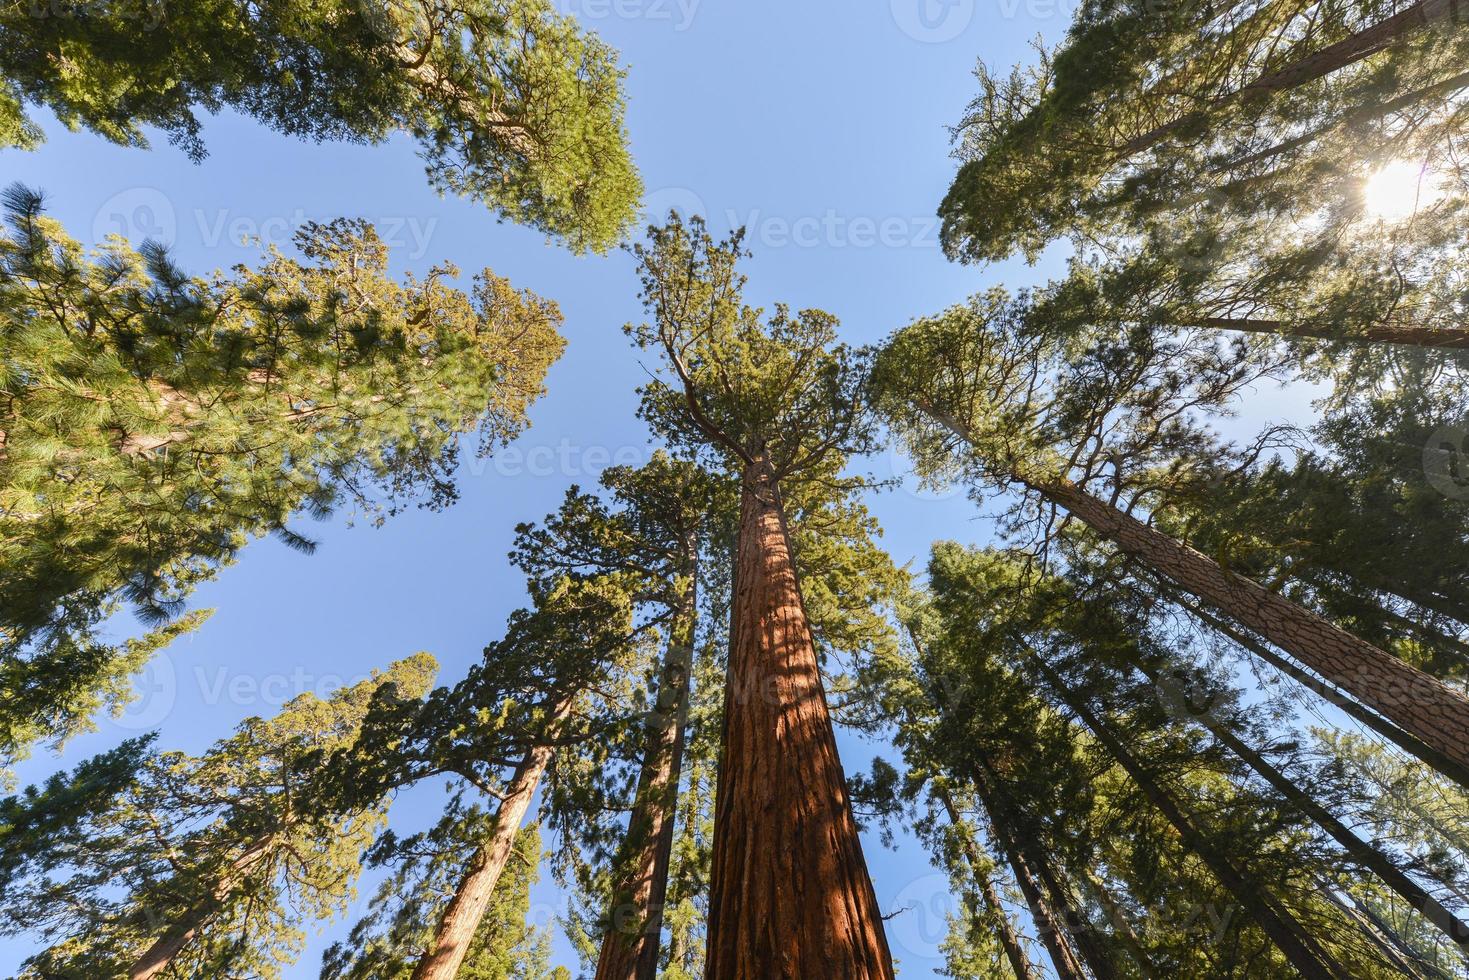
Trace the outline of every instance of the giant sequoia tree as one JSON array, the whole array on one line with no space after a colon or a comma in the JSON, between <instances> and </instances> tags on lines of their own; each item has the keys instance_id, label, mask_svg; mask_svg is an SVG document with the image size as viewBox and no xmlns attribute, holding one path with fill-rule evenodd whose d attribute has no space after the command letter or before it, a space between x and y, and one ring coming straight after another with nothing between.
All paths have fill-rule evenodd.
<instances>
[{"instance_id":1,"label":"giant sequoia tree","mask_svg":"<svg viewBox=\"0 0 1469 980\"><path fill-rule=\"evenodd\" d=\"M0 584L0 681L4 681L0 763L22 756L35 739L61 739L86 724L97 703L122 700L122 679L181 627L174 625L131 647L112 648L97 636L102 619L126 603L155 626L178 611L193 585L227 562L252 535L274 533L296 547L311 545L286 525L300 511L321 516L341 504L381 517L415 500L436 508L455 499L453 473L464 433L478 431L483 452L517 435L562 345L557 307L485 271L468 294L445 283L452 266L401 283L387 276L387 250L368 224L349 221L307 226L296 237L301 259L272 252L261 266L206 278L187 277L159 249L112 243L90 256L43 212L39 196L16 186L6 194L7 232L0 239L0 315L5 335L0 367Z\"/></svg>"},{"instance_id":2,"label":"giant sequoia tree","mask_svg":"<svg viewBox=\"0 0 1469 980\"><path fill-rule=\"evenodd\" d=\"M862 365L854 353L835 342L835 320L821 311L776 309L770 317L743 303L740 235L716 244L697 218L686 225L675 216L636 250L651 322L628 328L640 346L661 354L668 375L645 388L644 413L659 433L741 480L740 516L735 546L729 663L714 839L706 974L709 978L839 976L891 978L892 964L838 758L818 657L796 573L785 500L790 488L812 480L840 487L846 457L869 448L871 438L861 402Z\"/></svg>"},{"instance_id":3,"label":"giant sequoia tree","mask_svg":"<svg viewBox=\"0 0 1469 980\"><path fill-rule=\"evenodd\" d=\"M220 0L175 7L146 0L126 0L79 9L11 2L0 9L0 145L35 146L42 132L26 115L27 104L47 107L71 128L84 127L118 143L146 146L143 126L158 126L197 160L205 154L197 112L234 108L288 135L376 143L404 131L417 141L434 188L477 198L503 216L561 237L574 249L602 251L619 240L635 216L641 187L625 143L622 79L615 52L544 0L330 0L326 3L279 0L247 5Z\"/></svg>"},{"instance_id":4,"label":"giant sequoia tree","mask_svg":"<svg viewBox=\"0 0 1469 980\"><path fill-rule=\"evenodd\" d=\"M1266 640L1463 767L1469 759L1469 698L1301 605L1216 562L1149 524L1146 514L1191 481L1198 459L1210 453L1228 458L1232 451L1211 439L1198 416L1225 410L1244 388L1269 372L1269 366L1235 348L1142 330L1092 334L1090 347L1078 352L1028 321L1026 303L995 293L898 331L878 361L876 396L926 474L937 479L961 478L976 487L1020 490L1019 516L1048 541L1058 514L1079 521L1120 552ZM1235 453L1236 465L1248 465L1251 454Z\"/></svg>"},{"instance_id":5,"label":"giant sequoia tree","mask_svg":"<svg viewBox=\"0 0 1469 980\"><path fill-rule=\"evenodd\" d=\"M423 653L323 700L308 694L291 701L274 719L252 718L200 756L152 750L149 739L135 741L0 804L0 837L6 857L0 868L7 900L0 926L7 932L36 931L51 944L26 961L23 977L80 976L146 978L165 976L274 975L300 951L302 920L334 917L350 901L363 854L386 819L387 797L381 794L338 795L326 764L333 751L353 743L370 713L416 706L431 684L437 664Z\"/></svg>"}]
</instances>

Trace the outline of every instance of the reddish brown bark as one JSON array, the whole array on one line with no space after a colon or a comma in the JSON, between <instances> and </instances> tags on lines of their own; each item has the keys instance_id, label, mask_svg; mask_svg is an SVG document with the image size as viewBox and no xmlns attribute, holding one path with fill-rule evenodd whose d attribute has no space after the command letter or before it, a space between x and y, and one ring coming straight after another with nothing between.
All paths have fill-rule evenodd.
<instances>
[{"instance_id":1,"label":"reddish brown bark","mask_svg":"<svg viewBox=\"0 0 1469 980\"><path fill-rule=\"evenodd\" d=\"M697 598L695 576L691 574L662 664L657 707L650 729L633 809L618 865L627 870L616 886L595 974L596 980L656 980L661 933L675 823L675 811L684 750L693 642L695 638Z\"/></svg>"},{"instance_id":2,"label":"reddish brown bark","mask_svg":"<svg viewBox=\"0 0 1469 980\"><path fill-rule=\"evenodd\" d=\"M893 980L894 973L876 897L869 877L851 809L815 651L796 576L786 520L769 460L757 456L744 473L736 559L723 744L716 802L706 968L706 980Z\"/></svg>"},{"instance_id":3,"label":"reddish brown bark","mask_svg":"<svg viewBox=\"0 0 1469 980\"><path fill-rule=\"evenodd\" d=\"M988 863L957 808L946 785L937 781L934 791L942 803L951 824L962 837L964 852L972 873L979 885L985 905L998 925L1000 942L1017 980L1040 980L1040 975L1032 965L1008 915L1001 902L990 877L984 870Z\"/></svg>"},{"instance_id":4,"label":"reddish brown bark","mask_svg":"<svg viewBox=\"0 0 1469 980\"><path fill-rule=\"evenodd\" d=\"M432 939L412 974L412 980L454 980L492 897L499 878L512 851L515 839L541 777L554 755L554 746L539 745L531 748L522 760L505 790L491 835L476 851L466 872L444 912ZM571 702L567 700L558 705L551 722L553 729L570 714Z\"/></svg>"},{"instance_id":5,"label":"reddish brown bark","mask_svg":"<svg viewBox=\"0 0 1469 980\"><path fill-rule=\"evenodd\" d=\"M1200 858L1219 882L1232 894L1299 972L1309 980L1346 980L1350 976L1285 907L1253 882L1216 848L1181 805L1170 796L1115 735L1037 654L1033 659L1056 695L1092 733L1178 834L1184 846Z\"/></svg>"},{"instance_id":6,"label":"reddish brown bark","mask_svg":"<svg viewBox=\"0 0 1469 980\"><path fill-rule=\"evenodd\" d=\"M146 950L130 969L129 980L150 980L163 972L219 911L246 873L267 856L276 838L272 835L255 843L233 861L210 895L194 905L182 919L175 923Z\"/></svg>"},{"instance_id":7,"label":"reddish brown bark","mask_svg":"<svg viewBox=\"0 0 1469 980\"><path fill-rule=\"evenodd\" d=\"M1288 599L1218 565L1214 561L1067 481L1028 484L1034 489L1164 577L1261 636L1463 767L1469 765L1469 699L1401 660L1347 632Z\"/></svg>"},{"instance_id":8,"label":"reddish brown bark","mask_svg":"<svg viewBox=\"0 0 1469 980\"><path fill-rule=\"evenodd\" d=\"M1189 599L1158 583L1163 594L1213 629L1301 684L1404 751L1460 784L1469 787L1469 770L1450 759L1441 752L1349 697L1337 688L1312 674L1230 625Z\"/></svg>"}]
</instances>

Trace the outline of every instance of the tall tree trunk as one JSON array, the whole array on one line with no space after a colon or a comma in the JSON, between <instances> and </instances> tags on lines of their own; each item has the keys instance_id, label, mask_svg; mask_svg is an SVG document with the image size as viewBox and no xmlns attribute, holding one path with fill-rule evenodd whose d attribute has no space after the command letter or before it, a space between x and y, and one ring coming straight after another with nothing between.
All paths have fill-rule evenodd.
<instances>
[{"instance_id":1,"label":"tall tree trunk","mask_svg":"<svg viewBox=\"0 0 1469 980\"><path fill-rule=\"evenodd\" d=\"M1381 51L1400 39L1437 20L1451 18L1462 0L1420 0L1416 3L1372 26L1264 75L1215 101L1215 109L1245 98L1266 96L1291 89L1321 78ZM1191 112L1134 138L1117 150L1117 159L1122 160L1149 149L1210 111Z\"/></svg>"},{"instance_id":2,"label":"tall tree trunk","mask_svg":"<svg viewBox=\"0 0 1469 980\"><path fill-rule=\"evenodd\" d=\"M1043 894L1008 824L1008 813L999 803L976 774L974 785L990 821L995 840L1010 866L1041 940L1047 951L1059 980L1087 980L1079 957L1061 923Z\"/></svg>"},{"instance_id":3,"label":"tall tree trunk","mask_svg":"<svg viewBox=\"0 0 1469 980\"><path fill-rule=\"evenodd\" d=\"M1229 725L1205 710L1191 716L1204 728L1324 831L1344 849L1352 862L1374 873L1389 887L1462 947L1469 947L1469 927L1397 866L1386 854L1360 837L1234 732ZM1140 662L1135 665L1157 687L1165 681L1158 671Z\"/></svg>"},{"instance_id":4,"label":"tall tree trunk","mask_svg":"<svg viewBox=\"0 0 1469 980\"><path fill-rule=\"evenodd\" d=\"M946 784L941 779L933 784L935 794L943 805L951 825L961 837L965 855L973 876L978 883L983 901L997 925L1000 942L1017 980L1041 980L1040 975L1032 965L1009 916L1001 902L990 876L985 869L988 863L954 802Z\"/></svg>"},{"instance_id":5,"label":"tall tree trunk","mask_svg":"<svg viewBox=\"0 0 1469 980\"><path fill-rule=\"evenodd\" d=\"M1119 938L1126 947L1137 966L1140 974L1148 980L1161 976L1136 931L1126 911L1113 895L1108 885L1088 869L1083 869L1082 886L1090 891L1101 908L1105 911Z\"/></svg>"},{"instance_id":6,"label":"tall tree trunk","mask_svg":"<svg viewBox=\"0 0 1469 980\"><path fill-rule=\"evenodd\" d=\"M686 732L689 690L697 616L697 576L692 543L686 549L685 564L688 583L673 621L661 671L656 712L649 722L646 747L632 814L616 866L623 872L616 883L594 980L656 980L663 917Z\"/></svg>"},{"instance_id":7,"label":"tall tree trunk","mask_svg":"<svg viewBox=\"0 0 1469 980\"><path fill-rule=\"evenodd\" d=\"M1056 695L1092 733L1154 806L1174 828L1185 846L1200 858L1224 887L1229 890L1299 972L1309 980L1350 980L1350 976L1310 934L1292 914L1238 869L1228 857L1218 850L1183 807L1168 794L1116 736L1045 662L1037 653L1032 658Z\"/></svg>"},{"instance_id":8,"label":"tall tree trunk","mask_svg":"<svg viewBox=\"0 0 1469 980\"><path fill-rule=\"evenodd\" d=\"M213 918L227 901L245 874L268 855L277 838L273 833L258 841L233 860L224 874L207 896L192 906L180 920L172 924L139 958L130 969L129 980L150 980L163 972Z\"/></svg>"},{"instance_id":9,"label":"tall tree trunk","mask_svg":"<svg viewBox=\"0 0 1469 980\"><path fill-rule=\"evenodd\" d=\"M876 896L868 874L838 754L813 641L799 589L783 507L769 459L760 454L747 468L742 483L722 751L716 798L706 969L707 980L806 980L841 977L845 980L893 980L894 972Z\"/></svg>"},{"instance_id":10,"label":"tall tree trunk","mask_svg":"<svg viewBox=\"0 0 1469 980\"><path fill-rule=\"evenodd\" d=\"M1217 167L1212 172L1217 173L1238 169L1275 157L1312 142L1329 132L1342 128L1372 121L1438 96L1449 96L1469 84L1469 72L1463 72L1419 89L1405 93L1389 101L1362 107L1329 124L1288 139Z\"/></svg>"},{"instance_id":11,"label":"tall tree trunk","mask_svg":"<svg viewBox=\"0 0 1469 980\"><path fill-rule=\"evenodd\" d=\"M1379 714L1354 700L1337 688L1296 665L1187 598L1170 589L1163 583L1155 580L1164 596L1219 633L1301 684L1410 755L1457 783L1469 787L1469 769L1458 764L1443 753L1402 729Z\"/></svg>"},{"instance_id":12,"label":"tall tree trunk","mask_svg":"<svg viewBox=\"0 0 1469 980\"><path fill-rule=\"evenodd\" d=\"M1115 980L1119 975L1110 950L1100 943L1095 929L1077 907L1074 894L1062 881L1049 855L1028 829L1012 794L1006 791L1000 776L987 759L980 758L980 772L975 774L976 788L983 794L992 819L1003 822L995 828L1007 835L1032 877L1044 887L1050 917L1066 930L1070 939L1068 951L1074 960L1077 954L1096 980Z\"/></svg>"},{"instance_id":13,"label":"tall tree trunk","mask_svg":"<svg viewBox=\"0 0 1469 980\"><path fill-rule=\"evenodd\" d=\"M491 835L476 851L465 874L441 917L431 941L412 974L412 980L454 980L487 908L541 777L554 755L554 746L544 744L531 747L518 765L499 806ZM554 732L571 712L572 698L567 698L556 704L549 729Z\"/></svg>"},{"instance_id":14,"label":"tall tree trunk","mask_svg":"<svg viewBox=\"0 0 1469 980\"><path fill-rule=\"evenodd\" d=\"M1243 624L1459 764L1469 768L1469 699L1401 660L1344 631L1306 609L1244 577L1227 570L1205 556L1066 481L1036 482L1026 484L1077 518L1126 553L1153 568L1169 580Z\"/></svg>"},{"instance_id":15,"label":"tall tree trunk","mask_svg":"<svg viewBox=\"0 0 1469 980\"><path fill-rule=\"evenodd\" d=\"M1263 319L1220 317L1216 316L1200 319L1197 325L1235 331L1366 344L1370 343L1463 350L1469 348L1469 329L1451 328L1435 328L1405 325L1383 324L1352 333L1344 334L1308 321L1294 322Z\"/></svg>"}]
</instances>

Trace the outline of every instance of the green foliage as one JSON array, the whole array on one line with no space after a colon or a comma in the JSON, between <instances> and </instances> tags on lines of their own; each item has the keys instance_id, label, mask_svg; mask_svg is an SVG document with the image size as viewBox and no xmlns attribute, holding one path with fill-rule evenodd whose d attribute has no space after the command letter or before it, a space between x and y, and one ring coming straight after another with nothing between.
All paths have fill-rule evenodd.
<instances>
[{"instance_id":1,"label":"green foliage","mask_svg":"<svg viewBox=\"0 0 1469 980\"><path fill-rule=\"evenodd\" d=\"M862 405L863 355L836 341L836 318L820 310L791 311L779 304L771 316L742 302L744 276L735 269L744 252L741 232L716 243L698 216L685 222L674 212L665 226L649 228L647 244L634 246L650 322L625 328L640 348L659 352L669 377L656 379L643 389L642 417L675 448L713 454L712 469L739 472L755 457L767 457L778 481L797 474L813 481L837 476L846 457L874 449L874 432Z\"/></svg>"},{"instance_id":2,"label":"green foliage","mask_svg":"<svg viewBox=\"0 0 1469 980\"><path fill-rule=\"evenodd\" d=\"M1352 39L1409 6L1383 2L1317 5L1298 2L1155 5L1141 0L1097 0L1083 7L1064 43L1031 69L1000 77L982 65L977 70L982 90L957 128L963 164L941 208L944 244L951 256L972 260L999 260L1017 248L1032 257L1056 237L1128 235L1167 246L1167 237L1152 233L1160 216L1208 225L1211 216L1287 236L1324 214L1329 225L1323 243L1361 217L1363 179L1389 161L1408 161L1445 174L1455 198L1464 194L1462 113L1455 110L1469 79L1463 72L1469 37L1460 17L1431 7L1380 42L1351 49ZM1456 212L1463 200L1443 204Z\"/></svg>"},{"instance_id":3,"label":"green foliage","mask_svg":"<svg viewBox=\"0 0 1469 980\"><path fill-rule=\"evenodd\" d=\"M544 0L276 0L248 6L217 0L175 7L151 0L123 0L95 6L4 4L0 12L0 142L32 148L42 135L26 114L26 105L47 106L70 128L85 128L122 145L147 146L144 126L157 126L196 160L205 154L197 110L215 112L226 107L249 114L277 131L304 138L378 142L401 130L416 139L435 189L477 198L504 217L561 236L574 251L602 251L619 241L635 217L642 187L628 153L624 124L623 75L613 50Z\"/></svg>"},{"instance_id":4,"label":"green foliage","mask_svg":"<svg viewBox=\"0 0 1469 980\"><path fill-rule=\"evenodd\" d=\"M155 245L136 251L116 239L90 255L44 213L39 195L14 186L6 195L8 226L0 241L0 434L0 590L8 597L0 621L0 663L15 700L6 699L0 762L23 756L34 738L60 739L79 729L78 716L93 704L117 704L122 680L154 648L198 622L186 621L124 648L106 646L96 635L105 617L129 604L154 627L180 611L187 595L255 535L270 533L305 551L312 543L287 525L297 512L321 516L344 504L379 520L415 500L435 509L453 502L461 433L478 429L483 452L521 432L548 367L562 351L557 307L484 271L469 295L445 284L452 266L400 283L387 277L387 251L370 226L353 220L306 226L296 237L302 260L272 251L258 269L240 268L206 279L186 277ZM43 688L47 670L67 666L68 684Z\"/></svg>"},{"instance_id":5,"label":"green foliage","mask_svg":"<svg viewBox=\"0 0 1469 980\"><path fill-rule=\"evenodd\" d=\"M386 798L361 798L349 806L333 806L322 762L332 750L355 741L365 716L386 703L415 702L427 692L437 668L432 657L420 653L324 700L308 693L294 699L272 719L251 718L201 756L153 751L145 740L130 743L20 796L0 801L4 886L8 899L1 924L5 932L33 931L50 944L26 962L22 977L124 975L153 944L184 937L163 975L167 977L248 975L274 977L299 953L304 920L325 920L341 913L352 898L363 854L386 819Z\"/></svg>"},{"instance_id":6,"label":"green foliage","mask_svg":"<svg viewBox=\"0 0 1469 980\"><path fill-rule=\"evenodd\" d=\"M429 942L458 879L476 849L494 825L494 815L474 805L465 806L456 797L438 823L428 831L401 839L389 833L376 842L369 856L370 865L392 865L392 871L379 887L368 914L355 925L348 939L327 949L321 974L324 980L408 980ZM518 832L512 853L458 974L467 980L555 980L556 975L548 966L550 934L528 923L531 887L536 883L543 854L539 828L532 824Z\"/></svg>"}]
</instances>

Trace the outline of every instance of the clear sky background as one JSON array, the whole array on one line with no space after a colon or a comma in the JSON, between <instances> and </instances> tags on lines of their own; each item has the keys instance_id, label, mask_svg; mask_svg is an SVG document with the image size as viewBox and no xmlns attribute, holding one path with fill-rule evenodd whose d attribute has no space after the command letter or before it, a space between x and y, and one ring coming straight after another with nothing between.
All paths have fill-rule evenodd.
<instances>
[{"instance_id":1,"label":"clear sky background","mask_svg":"<svg viewBox=\"0 0 1469 980\"><path fill-rule=\"evenodd\" d=\"M523 599L522 579L505 561L515 523L544 516L571 482L593 487L601 467L646 459L651 447L635 413L634 387L646 375L619 327L641 317L634 266L625 254L579 259L524 229L497 223L481 206L432 194L408 140L370 147L298 142L229 114L205 121L209 158L197 167L161 139L151 151L123 149L47 122L48 141L38 152L0 151L0 178L45 189L51 210L77 238L93 243L110 232L169 241L183 267L200 273L257 258L256 236L285 247L300 222L356 215L375 221L399 272L451 259L468 275L485 266L562 304L570 344L514 453L464 465L461 503L444 513L408 512L379 529L348 526L344 517L300 528L322 546L309 557L267 540L254 543L192 602L219 611L196 636L176 644L137 681L143 696L127 715L72 743L61 757L44 752L20 768L21 782L33 782L141 731L158 728L162 747L199 751L251 714L268 715L303 690L323 693L420 649L438 656L442 683L458 680ZM1031 37L1060 38L1074 8L1048 0L559 0L621 52L628 69L629 132L652 212L702 210L716 229L748 225L750 300L828 309L841 318L845 340L860 344L999 282L1016 288L1041 282L1057 263L968 268L946 263L938 246L935 210L954 170L948 132L977 88L970 73L977 58L1003 66L1029 58ZM911 838L886 851L872 833L865 845L895 954L904 978L936 977L949 901L946 884ZM897 489L872 499L895 560L921 565L934 539L988 540L990 526L960 494L941 499ZM370 876L351 915L311 940L290 978L316 976L324 946L344 935L374 889ZM430 824L444 796L434 786L401 800L393 825L407 832ZM845 733L839 735L847 771L864 768L883 747ZM23 938L0 940L0 975L7 975L32 948ZM536 918L548 922L558 906L556 890L545 883L536 890ZM879 475L902 471L901 459L883 455L869 464ZM558 962L579 968L563 939Z\"/></svg>"}]
</instances>

